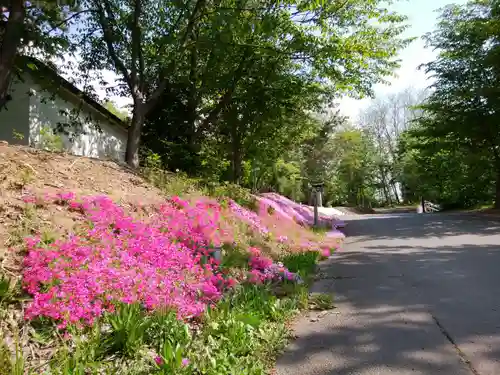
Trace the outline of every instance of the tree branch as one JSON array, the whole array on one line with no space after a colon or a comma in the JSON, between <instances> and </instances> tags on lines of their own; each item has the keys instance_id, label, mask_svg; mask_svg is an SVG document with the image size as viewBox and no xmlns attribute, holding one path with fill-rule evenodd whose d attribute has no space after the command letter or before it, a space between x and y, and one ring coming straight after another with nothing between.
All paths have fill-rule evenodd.
<instances>
[{"instance_id":1,"label":"tree branch","mask_svg":"<svg viewBox=\"0 0 500 375\"><path fill-rule=\"evenodd\" d=\"M135 95L134 88L134 82L125 65L118 55L113 44L114 38L112 28L110 27L109 20L114 24L115 23L112 10L110 5L109 0L98 0L94 2L97 6L97 12L99 16L99 22L101 26L103 32L104 40L107 46L111 59L115 66L118 71L123 75L124 79L129 87L131 91L132 95ZM102 7L103 3L106 10ZM106 15L107 12L108 18Z\"/></svg>"},{"instance_id":2,"label":"tree branch","mask_svg":"<svg viewBox=\"0 0 500 375\"><path fill-rule=\"evenodd\" d=\"M138 60L142 57L141 49L141 31L139 23L140 16L141 10L141 0L135 0L133 19L131 27L131 42L132 46L131 61L131 79L135 86L137 83L137 74L139 62ZM142 76L143 72L141 71L138 73ZM135 87L133 89L137 91L138 87Z\"/></svg>"},{"instance_id":3,"label":"tree branch","mask_svg":"<svg viewBox=\"0 0 500 375\"><path fill-rule=\"evenodd\" d=\"M216 106L210 112L208 116L204 120L199 128L198 132L201 132L207 129L211 124L215 123L220 113L227 107L231 100L236 89L238 83L243 76L245 72L250 66L254 64L254 60L252 59L249 61L247 60L249 52L248 48L243 55L239 65L233 77L233 81L231 85L227 90L222 96Z\"/></svg>"},{"instance_id":4,"label":"tree branch","mask_svg":"<svg viewBox=\"0 0 500 375\"><path fill-rule=\"evenodd\" d=\"M53 31L57 29L74 18L84 13L90 12L94 12L97 10L93 9L87 9L83 10L76 12L69 17L59 22L55 25L49 30L45 32L44 31L44 35L48 35L49 34Z\"/></svg>"},{"instance_id":5,"label":"tree branch","mask_svg":"<svg viewBox=\"0 0 500 375\"><path fill-rule=\"evenodd\" d=\"M177 60L172 60L170 64L166 67L160 71L158 79L159 83L157 88L153 92L148 100L146 104L146 113L148 113L156 104L161 95L165 90L168 86L168 81L167 74L175 69L176 63L177 65ZM188 23L184 34L178 47L179 50L183 49L186 47L189 37L193 31L195 24L197 14L206 6L206 0L197 0L197 1L189 17Z\"/></svg>"}]
</instances>

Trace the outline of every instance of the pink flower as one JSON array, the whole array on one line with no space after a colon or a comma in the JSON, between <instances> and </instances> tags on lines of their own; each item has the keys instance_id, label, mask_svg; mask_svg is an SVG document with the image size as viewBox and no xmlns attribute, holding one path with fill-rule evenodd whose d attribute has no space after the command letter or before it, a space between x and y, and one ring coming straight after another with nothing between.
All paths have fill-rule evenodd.
<instances>
[{"instance_id":1,"label":"pink flower","mask_svg":"<svg viewBox=\"0 0 500 375\"><path fill-rule=\"evenodd\" d=\"M182 367L185 367L189 365L190 361L188 358L183 358L182 361Z\"/></svg>"},{"instance_id":2,"label":"pink flower","mask_svg":"<svg viewBox=\"0 0 500 375\"><path fill-rule=\"evenodd\" d=\"M162 357L160 356L156 356L154 359L155 363L159 366L162 366L164 363L164 361Z\"/></svg>"},{"instance_id":3,"label":"pink flower","mask_svg":"<svg viewBox=\"0 0 500 375\"><path fill-rule=\"evenodd\" d=\"M40 316L47 316L59 321L61 329L68 323L90 324L105 311L114 311L113 302L140 303L151 309L165 307L176 309L180 318L200 315L209 304L220 299L226 284L223 278L218 275L218 262L214 260L202 266L197 251L213 241L211 235L220 228L219 215L220 207L211 202L199 201L192 205L178 198L159 207L158 212L146 220L137 220L127 215L122 208L105 196L82 197L79 204L86 227L79 235L73 234L52 244L49 249L40 246L40 239L36 237L26 239L27 255L24 260L23 282L25 289L35 297L26 310L26 318L31 319ZM59 194L52 203L57 204L59 199L74 199L73 194ZM77 204L73 201L65 209L71 209Z\"/></svg>"},{"instance_id":4,"label":"pink flower","mask_svg":"<svg viewBox=\"0 0 500 375\"><path fill-rule=\"evenodd\" d=\"M324 257L328 257L332 254L331 253L329 248L323 248L321 251L321 255Z\"/></svg>"}]
</instances>

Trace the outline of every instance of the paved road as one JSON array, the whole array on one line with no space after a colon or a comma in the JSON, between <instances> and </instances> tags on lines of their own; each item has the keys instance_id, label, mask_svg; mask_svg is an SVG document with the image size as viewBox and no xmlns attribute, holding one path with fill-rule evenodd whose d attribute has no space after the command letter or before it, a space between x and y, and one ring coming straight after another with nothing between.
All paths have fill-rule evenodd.
<instances>
[{"instance_id":1,"label":"paved road","mask_svg":"<svg viewBox=\"0 0 500 375\"><path fill-rule=\"evenodd\" d=\"M323 265L321 278L315 286L315 290L335 293L337 309L327 314L317 314L299 319L296 324L297 338L278 361L277 375L399 375L434 374L457 375L500 375L500 222L467 214L431 214L421 215L408 213L346 217L348 237L343 251L334 256Z\"/></svg>"}]
</instances>

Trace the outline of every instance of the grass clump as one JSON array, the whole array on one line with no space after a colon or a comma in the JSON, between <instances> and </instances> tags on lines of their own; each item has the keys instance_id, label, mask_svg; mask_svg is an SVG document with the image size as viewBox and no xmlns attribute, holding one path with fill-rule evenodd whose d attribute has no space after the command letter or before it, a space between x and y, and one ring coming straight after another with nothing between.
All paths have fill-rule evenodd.
<instances>
[{"instance_id":1,"label":"grass clump","mask_svg":"<svg viewBox=\"0 0 500 375\"><path fill-rule=\"evenodd\" d=\"M276 354L285 346L288 336L287 320L300 308L300 301L297 294L291 294L283 298L276 297L269 286L248 284L241 285L230 293L214 307L208 309L198 321L179 321L173 311L163 311L149 313L137 305L120 305L115 315L100 319L93 327L83 329L71 328L71 344L64 344L51 363L50 370L52 374L86 374L85 370L92 369L95 373L132 374L205 374L209 375L224 374L240 374L257 375L269 373Z\"/></svg>"}]
</instances>

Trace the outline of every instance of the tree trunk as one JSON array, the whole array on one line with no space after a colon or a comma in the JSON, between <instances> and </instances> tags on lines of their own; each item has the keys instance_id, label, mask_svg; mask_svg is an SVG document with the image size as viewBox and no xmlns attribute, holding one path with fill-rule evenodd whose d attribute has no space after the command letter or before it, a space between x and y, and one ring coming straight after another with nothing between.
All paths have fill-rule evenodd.
<instances>
[{"instance_id":1,"label":"tree trunk","mask_svg":"<svg viewBox=\"0 0 500 375\"><path fill-rule=\"evenodd\" d=\"M242 163L241 146L241 142L240 135L238 131L238 122L234 121L231 128L232 157L232 175L233 183L238 184L241 178Z\"/></svg>"},{"instance_id":2,"label":"tree trunk","mask_svg":"<svg viewBox=\"0 0 500 375\"><path fill-rule=\"evenodd\" d=\"M497 176L495 190L495 199L494 208L499 209L500 209L500 169L497 168Z\"/></svg>"},{"instance_id":3,"label":"tree trunk","mask_svg":"<svg viewBox=\"0 0 500 375\"><path fill-rule=\"evenodd\" d=\"M391 205L393 203L392 202L389 190L388 192L388 187L386 175L384 168L381 165L379 168L381 176L382 182L382 187L384 196L387 204Z\"/></svg>"},{"instance_id":4,"label":"tree trunk","mask_svg":"<svg viewBox=\"0 0 500 375\"><path fill-rule=\"evenodd\" d=\"M9 10L9 16L1 42L0 53L0 110L4 107L7 101L10 81L12 69L14 65L23 32L23 28L25 15L24 0L12 0Z\"/></svg>"},{"instance_id":5,"label":"tree trunk","mask_svg":"<svg viewBox=\"0 0 500 375\"><path fill-rule=\"evenodd\" d=\"M396 182L392 182L391 185L395 196L395 200L397 204L401 203L398 192L397 187L397 186Z\"/></svg>"},{"instance_id":6,"label":"tree trunk","mask_svg":"<svg viewBox=\"0 0 500 375\"><path fill-rule=\"evenodd\" d=\"M128 165L133 168L139 168L139 150L141 135L142 128L144 124L145 120L145 109L143 104L139 105L135 105L134 111L130 127L128 131L128 136L126 150L125 160Z\"/></svg>"}]
</instances>

